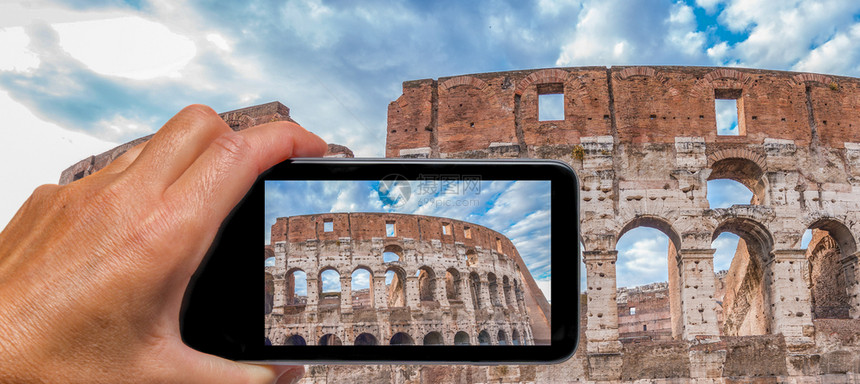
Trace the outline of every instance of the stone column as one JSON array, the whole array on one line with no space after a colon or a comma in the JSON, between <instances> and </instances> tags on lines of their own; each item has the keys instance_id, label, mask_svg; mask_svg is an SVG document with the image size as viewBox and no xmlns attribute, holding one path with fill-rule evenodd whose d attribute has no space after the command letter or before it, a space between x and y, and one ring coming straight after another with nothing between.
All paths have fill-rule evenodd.
<instances>
[{"instance_id":1,"label":"stone column","mask_svg":"<svg viewBox=\"0 0 860 384\"><path fill-rule=\"evenodd\" d=\"M584 251L583 256L587 271L587 327L586 331L587 343L587 351L589 362L589 379L594 380L619 380L621 375L621 344L619 340L616 294L616 274L615 263L617 259L617 250L600 250L598 251Z\"/></svg>"},{"instance_id":2,"label":"stone column","mask_svg":"<svg viewBox=\"0 0 860 384\"><path fill-rule=\"evenodd\" d=\"M468 276L464 278L462 274L460 275L459 287L460 297L464 305L465 310L470 313L474 312L474 305L470 287L468 281Z\"/></svg>"},{"instance_id":3,"label":"stone column","mask_svg":"<svg viewBox=\"0 0 860 384\"><path fill-rule=\"evenodd\" d=\"M420 310L420 300L418 278L417 276L407 276L406 279L406 306L413 310Z\"/></svg>"},{"instance_id":4,"label":"stone column","mask_svg":"<svg viewBox=\"0 0 860 384\"><path fill-rule=\"evenodd\" d=\"M480 276L480 293L479 291L480 299L480 309L486 309L490 313L494 312L493 308L493 304L489 292L489 284L486 275L482 275L484 276Z\"/></svg>"},{"instance_id":5,"label":"stone column","mask_svg":"<svg viewBox=\"0 0 860 384\"><path fill-rule=\"evenodd\" d=\"M442 308L448 308L450 305L447 298L447 283L444 273L441 278L440 276L435 279L435 290L434 294L435 298L438 302Z\"/></svg>"},{"instance_id":6,"label":"stone column","mask_svg":"<svg viewBox=\"0 0 860 384\"><path fill-rule=\"evenodd\" d=\"M857 264L860 262L860 251L851 255L845 257L841 260L843 276L846 280L846 289L850 304L849 314L852 319L856 319L860 318L860 265Z\"/></svg>"},{"instance_id":7,"label":"stone column","mask_svg":"<svg viewBox=\"0 0 860 384\"><path fill-rule=\"evenodd\" d=\"M306 311L311 312L315 312L318 310L319 296L319 280L307 273L307 300Z\"/></svg>"},{"instance_id":8,"label":"stone column","mask_svg":"<svg viewBox=\"0 0 860 384\"><path fill-rule=\"evenodd\" d=\"M286 302L286 280L282 277L280 278L276 278L273 280L274 286L274 290L273 305L272 314L283 315L284 313L284 306Z\"/></svg>"},{"instance_id":9,"label":"stone column","mask_svg":"<svg viewBox=\"0 0 860 384\"><path fill-rule=\"evenodd\" d=\"M799 249L788 249L784 250L773 250L772 259L764 269L765 279L769 286L772 322L771 327L774 334L783 333L787 345L795 345L812 344L814 332L811 313L811 303L810 292L805 282L803 271L808 270L805 254L807 250Z\"/></svg>"},{"instance_id":10,"label":"stone column","mask_svg":"<svg viewBox=\"0 0 860 384\"><path fill-rule=\"evenodd\" d=\"M719 330L716 313L715 282L713 267L713 256L716 249L683 249L680 253L680 266L681 282L680 286L681 296L681 307L683 319L683 336L686 341L704 337L709 338L719 338Z\"/></svg>"},{"instance_id":11,"label":"stone column","mask_svg":"<svg viewBox=\"0 0 860 384\"><path fill-rule=\"evenodd\" d=\"M352 312L351 281L351 275L350 275L340 277L341 295L340 301L341 313L347 313Z\"/></svg>"},{"instance_id":12,"label":"stone column","mask_svg":"<svg viewBox=\"0 0 860 384\"><path fill-rule=\"evenodd\" d=\"M385 284L385 278L384 274L381 276L373 276L372 279L373 298L374 302L373 305L375 309L380 310L388 310L388 304L387 306L388 299L387 288Z\"/></svg>"}]
</instances>

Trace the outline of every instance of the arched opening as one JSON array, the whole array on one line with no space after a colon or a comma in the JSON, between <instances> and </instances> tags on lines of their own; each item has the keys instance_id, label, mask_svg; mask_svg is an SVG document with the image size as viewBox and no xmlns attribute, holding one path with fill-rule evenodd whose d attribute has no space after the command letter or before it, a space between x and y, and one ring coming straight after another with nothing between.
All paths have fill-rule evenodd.
<instances>
[{"instance_id":1,"label":"arched opening","mask_svg":"<svg viewBox=\"0 0 860 384\"><path fill-rule=\"evenodd\" d=\"M424 336L423 345L443 345L443 338L440 332L433 331Z\"/></svg>"},{"instance_id":2,"label":"arched opening","mask_svg":"<svg viewBox=\"0 0 860 384\"><path fill-rule=\"evenodd\" d=\"M389 267L386 271L385 277L387 297L387 304L389 308L404 307L406 306L406 298L405 273L400 267Z\"/></svg>"},{"instance_id":3,"label":"arched opening","mask_svg":"<svg viewBox=\"0 0 860 384\"><path fill-rule=\"evenodd\" d=\"M273 308L274 294L274 283L272 275L269 273L265 273L265 314L270 314Z\"/></svg>"},{"instance_id":4,"label":"arched opening","mask_svg":"<svg viewBox=\"0 0 860 384\"><path fill-rule=\"evenodd\" d=\"M498 345L508 345L506 337L506 333L502 330L499 330L498 333L497 338L498 336Z\"/></svg>"},{"instance_id":5,"label":"arched opening","mask_svg":"<svg viewBox=\"0 0 860 384\"><path fill-rule=\"evenodd\" d=\"M661 218L644 216L630 221L620 232L616 247L618 252L616 265L617 307L619 334L619 340L623 342L633 342L645 340L669 340L682 337L683 329L680 298L679 294L672 295L671 292L680 292L680 274L677 261L677 251L680 247L680 237L670 224ZM647 324L649 332L643 332L643 324ZM665 293L655 294L661 291Z\"/></svg>"},{"instance_id":6,"label":"arched opening","mask_svg":"<svg viewBox=\"0 0 860 384\"><path fill-rule=\"evenodd\" d=\"M265 259L265 267L274 267L275 265L275 257L273 256Z\"/></svg>"},{"instance_id":7,"label":"arched opening","mask_svg":"<svg viewBox=\"0 0 860 384\"><path fill-rule=\"evenodd\" d=\"M485 330L483 330L479 333L478 338L478 344L481 345L491 345L491 339L489 333Z\"/></svg>"},{"instance_id":8,"label":"arched opening","mask_svg":"<svg viewBox=\"0 0 860 384\"><path fill-rule=\"evenodd\" d=\"M403 251L401 246L392 244L385 247L383 253L383 263L396 262L400 262L402 259Z\"/></svg>"},{"instance_id":9,"label":"arched opening","mask_svg":"<svg viewBox=\"0 0 860 384\"><path fill-rule=\"evenodd\" d=\"M419 297L421 302L432 302L436 301L435 295L436 287L436 279L433 270L427 267L420 267L416 274L418 278Z\"/></svg>"},{"instance_id":10,"label":"arched opening","mask_svg":"<svg viewBox=\"0 0 860 384\"><path fill-rule=\"evenodd\" d=\"M272 346L272 344L269 338L267 336L265 339L264 345L267 346Z\"/></svg>"},{"instance_id":11,"label":"arched opening","mask_svg":"<svg viewBox=\"0 0 860 384\"><path fill-rule=\"evenodd\" d=\"M504 299L505 306L510 308L515 305L515 301L512 296L511 285L510 280L507 276L503 276L502 282L503 287Z\"/></svg>"},{"instance_id":12,"label":"arched opening","mask_svg":"<svg viewBox=\"0 0 860 384\"><path fill-rule=\"evenodd\" d=\"M580 260L579 264L580 278L579 276L580 282L580 293L582 294L586 293L587 283L587 275L586 271L587 271L584 261L583 253L585 248L582 242L580 240L579 245L579 260ZM581 300L585 300L584 296Z\"/></svg>"},{"instance_id":13,"label":"arched opening","mask_svg":"<svg viewBox=\"0 0 860 384\"><path fill-rule=\"evenodd\" d=\"M372 286L372 273L364 267L359 267L354 270L351 276L351 300L353 308L368 308L373 307L374 299Z\"/></svg>"},{"instance_id":14,"label":"arched opening","mask_svg":"<svg viewBox=\"0 0 860 384\"><path fill-rule=\"evenodd\" d=\"M343 345L341 341L336 335L332 334L326 334L321 337L319 341L319 345L326 346L338 346Z\"/></svg>"},{"instance_id":15,"label":"arched opening","mask_svg":"<svg viewBox=\"0 0 860 384\"><path fill-rule=\"evenodd\" d=\"M471 272L469 276L469 284L470 292L475 310L480 309L483 305L481 302L480 291L481 293L481 282L479 277L477 273Z\"/></svg>"},{"instance_id":16,"label":"arched opening","mask_svg":"<svg viewBox=\"0 0 860 384\"><path fill-rule=\"evenodd\" d=\"M466 251L466 260L467 266L473 266L477 264L478 260L478 256L475 250L470 249Z\"/></svg>"},{"instance_id":17,"label":"arched opening","mask_svg":"<svg viewBox=\"0 0 860 384\"><path fill-rule=\"evenodd\" d=\"M287 294L287 301L284 305L291 306L302 306L306 305L307 299L307 282L306 273L299 269L294 269L287 274L288 279L286 288Z\"/></svg>"},{"instance_id":18,"label":"arched opening","mask_svg":"<svg viewBox=\"0 0 860 384\"><path fill-rule=\"evenodd\" d=\"M362 333L357 336L355 340L354 345L359 346L373 346L378 344L377 338L373 335L368 333Z\"/></svg>"},{"instance_id":19,"label":"arched opening","mask_svg":"<svg viewBox=\"0 0 860 384\"><path fill-rule=\"evenodd\" d=\"M807 247L806 257L809 264L808 269L812 303L812 311L814 318L849 319L851 306L849 289L850 276L846 275L842 261L845 257L853 254L856 250L855 240L849 229L843 224L838 221L830 219L820 219L808 227L811 231L811 238Z\"/></svg>"},{"instance_id":20,"label":"arched opening","mask_svg":"<svg viewBox=\"0 0 860 384\"><path fill-rule=\"evenodd\" d=\"M394 334L390 340L390 345L413 345L414 343L412 337L406 333L399 332Z\"/></svg>"},{"instance_id":21,"label":"arched opening","mask_svg":"<svg viewBox=\"0 0 860 384\"><path fill-rule=\"evenodd\" d=\"M488 288L492 305L495 306L503 306L499 297L499 288L496 276L492 273L488 273L487 277L488 283Z\"/></svg>"},{"instance_id":22,"label":"arched opening","mask_svg":"<svg viewBox=\"0 0 860 384\"><path fill-rule=\"evenodd\" d=\"M455 334L454 341L454 345L470 345L470 339L468 333L467 333L463 331L460 331Z\"/></svg>"},{"instance_id":23,"label":"arched opening","mask_svg":"<svg viewBox=\"0 0 860 384\"><path fill-rule=\"evenodd\" d=\"M294 334L285 340L285 344L283 345L294 346L303 346L307 345L305 340L302 336L295 334Z\"/></svg>"},{"instance_id":24,"label":"arched opening","mask_svg":"<svg viewBox=\"0 0 860 384\"><path fill-rule=\"evenodd\" d=\"M523 345L523 344L520 338L520 334L518 330L516 329L515 328L512 332L512 344L515 345Z\"/></svg>"},{"instance_id":25,"label":"arched opening","mask_svg":"<svg viewBox=\"0 0 860 384\"><path fill-rule=\"evenodd\" d=\"M460 287L461 281L459 272L455 269L451 268L446 271L446 293L449 303L455 301L461 301Z\"/></svg>"},{"instance_id":26,"label":"arched opening","mask_svg":"<svg viewBox=\"0 0 860 384\"><path fill-rule=\"evenodd\" d=\"M773 247L773 238L764 226L748 218L733 217L721 223L714 231L712 239L716 240L721 233L729 232L739 236L736 250L724 280L724 294L720 311L718 311L718 319L722 324L721 330L724 335L736 336L762 335L771 333L770 307L771 303L767 272L764 268L768 263Z\"/></svg>"},{"instance_id":27,"label":"arched opening","mask_svg":"<svg viewBox=\"0 0 860 384\"><path fill-rule=\"evenodd\" d=\"M524 294L523 290L520 287L520 283L519 285L518 280L513 280L514 286L514 293L516 301L518 307L521 312L525 312L526 311L525 307Z\"/></svg>"},{"instance_id":28,"label":"arched opening","mask_svg":"<svg viewBox=\"0 0 860 384\"><path fill-rule=\"evenodd\" d=\"M341 293L340 274L334 268L328 267L323 269L319 276L319 310L339 308L340 304Z\"/></svg>"},{"instance_id":29,"label":"arched opening","mask_svg":"<svg viewBox=\"0 0 860 384\"><path fill-rule=\"evenodd\" d=\"M752 193L748 201L741 204L767 204L767 183L764 170L755 162L751 160L743 158L724 158L715 162L711 167L712 170L708 178L708 198L710 204L711 200L711 193L710 189L712 185L718 190L716 195L714 195L714 204L722 200L719 196L719 190L724 189L728 194L729 200L741 198L749 195L732 183L720 183L712 184L711 181L720 180L731 180L745 186L747 190ZM716 208L712 203L711 208Z\"/></svg>"}]
</instances>

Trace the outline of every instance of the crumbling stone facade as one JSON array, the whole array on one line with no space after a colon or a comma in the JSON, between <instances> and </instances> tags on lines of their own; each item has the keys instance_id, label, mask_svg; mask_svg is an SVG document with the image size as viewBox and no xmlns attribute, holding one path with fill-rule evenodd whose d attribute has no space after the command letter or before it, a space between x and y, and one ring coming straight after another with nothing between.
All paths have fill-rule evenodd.
<instances>
[{"instance_id":1,"label":"crumbling stone facade","mask_svg":"<svg viewBox=\"0 0 860 384\"><path fill-rule=\"evenodd\" d=\"M549 304L540 291L514 246L504 235L479 225L446 218L390 213L329 213L278 218L272 228L269 257L274 257L274 266L266 266L266 278L274 283L271 310L266 316L266 336L272 345L298 344L313 345L336 343L340 345L366 344L517 345L550 344ZM323 294L322 273L329 270L336 271L340 280L340 292ZM351 290L353 272L364 270L370 274L370 290L356 293ZM306 297L296 297L295 276L297 270L305 273L307 284ZM393 280L386 286L386 274L389 270L394 273ZM396 260L384 261L384 253L395 255Z\"/></svg>"},{"instance_id":2,"label":"crumbling stone facade","mask_svg":"<svg viewBox=\"0 0 860 384\"><path fill-rule=\"evenodd\" d=\"M648 348L633 349L620 343L616 283L617 240L627 231L642 226L657 228L670 238L668 290L673 346L667 350L687 363L671 372L664 370L635 378L718 378L737 375L812 375L833 373L821 361L812 298L830 297L823 292L840 292L840 300L820 305L833 308L852 325L860 315L856 243L860 223L860 80L816 74L725 68L669 67L579 67L489 73L404 82L403 95L390 104L386 151L387 157L474 158L551 158L566 161L576 170L582 182L581 231L587 278L586 338L584 345L587 370L582 380L629 380L624 368L632 355L640 362L649 362ZM724 281L725 297L719 306L714 276L712 240L725 231L741 237L736 257ZM754 192L750 204L712 210L707 199L707 180L732 179ZM777 344L772 367L759 372L736 370L734 357L761 343ZM717 98L737 101L739 136L717 135L715 105ZM546 94L563 94L563 120L540 121L539 98ZM817 240L804 250L799 243L806 229L816 229L817 239L831 239L819 246ZM859 355L853 343L827 346L842 351L857 363ZM724 312L725 324L721 327L717 311ZM821 279L841 279L839 283L822 283ZM857 372L857 365L843 372Z\"/></svg>"}]
</instances>

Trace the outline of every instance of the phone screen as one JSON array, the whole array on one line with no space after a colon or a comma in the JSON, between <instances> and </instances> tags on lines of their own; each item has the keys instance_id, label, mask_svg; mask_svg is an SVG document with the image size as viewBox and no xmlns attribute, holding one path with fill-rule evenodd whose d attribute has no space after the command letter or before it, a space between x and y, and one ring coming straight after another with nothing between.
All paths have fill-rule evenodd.
<instances>
[{"instance_id":1,"label":"phone screen","mask_svg":"<svg viewBox=\"0 0 860 384\"><path fill-rule=\"evenodd\" d=\"M471 345L518 346L551 345L551 180L484 180L478 175L423 174L411 179L393 173L378 180L265 180L264 197L265 291L265 310L259 318L266 323L259 340L266 346L467 346Z\"/></svg>"}]
</instances>

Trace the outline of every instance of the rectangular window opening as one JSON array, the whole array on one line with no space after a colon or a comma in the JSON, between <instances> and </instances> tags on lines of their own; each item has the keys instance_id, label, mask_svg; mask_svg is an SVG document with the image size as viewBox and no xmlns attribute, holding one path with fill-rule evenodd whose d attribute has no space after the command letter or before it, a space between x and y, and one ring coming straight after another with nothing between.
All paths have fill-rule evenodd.
<instances>
[{"instance_id":1,"label":"rectangular window opening","mask_svg":"<svg viewBox=\"0 0 860 384\"><path fill-rule=\"evenodd\" d=\"M468 227L464 227L464 236L466 239L470 239L472 238L471 233L471 228L467 226Z\"/></svg>"},{"instance_id":2,"label":"rectangular window opening","mask_svg":"<svg viewBox=\"0 0 860 384\"><path fill-rule=\"evenodd\" d=\"M715 116L716 120L717 134L721 136L740 136L745 135L743 112L743 106L741 90L725 89L719 89L715 91Z\"/></svg>"},{"instance_id":3,"label":"rectangular window opening","mask_svg":"<svg viewBox=\"0 0 860 384\"><path fill-rule=\"evenodd\" d=\"M561 121L565 120L564 88L562 83L555 83L551 84L541 84L537 86L538 94L538 121Z\"/></svg>"},{"instance_id":4,"label":"rectangular window opening","mask_svg":"<svg viewBox=\"0 0 860 384\"><path fill-rule=\"evenodd\" d=\"M643 324L643 331L647 331L647 325L645 324Z\"/></svg>"},{"instance_id":5,"label":"rectangular window opening","mask_svg":"<svg viewBox=\"0 0 860 384\"><path fill-rule=\"evenodd\" d=\"M396 226L394 221L386 221L385 228L387 237L395 237L396 235Z\"/></svg>"},{"instance_id":6,"label":"rectangular window opening","mask_svg":"<svg viewBox=\"0 0 860 384\"><path fill-rule=\"evenodd\" d=\"M631 315L635 315L636 313L636 307L630 307L629 310L629 314Z\"/></svg>"},{"instance_id":7,"label":"rectangular window opening","mask_svg":"<svg viewBox=\"0 0 860 384\"><path fill-rule=\"evenodd\" d=\"M333 220L331 219L324 219L324 223L323 221L324 227L324 232L333 232Z\"/></svg>"},{"instance_id":8,"label":"rectangular window opening","mask_svg":"<svg viewBox=\"0 0 860 384\"><path fill-rule=\"evenodd\" d=\"M442 234L445 235L451 235L451 224L447 223L443 223L442 226Z\"/></svg>"},{"instance_id":9,"label":"rectangular window opening","mask_svg":"<svg viewBox=\"0 0 860 384\"><path fill-rule=\"evenodd\" d=\"M503 253L502 250L502 244L500 238L496 238L496 244L497 252L499 253Z\"/></svg>"}]
</instances>

